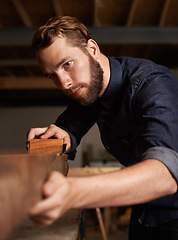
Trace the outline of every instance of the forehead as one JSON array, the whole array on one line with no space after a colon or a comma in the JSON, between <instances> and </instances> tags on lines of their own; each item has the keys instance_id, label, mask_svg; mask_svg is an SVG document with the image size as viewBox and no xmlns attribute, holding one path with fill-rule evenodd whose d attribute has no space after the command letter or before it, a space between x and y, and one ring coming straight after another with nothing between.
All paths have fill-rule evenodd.
<instances>
[{"instance_id":1,"label":"forehead","mask_svg":"<svg viewBox=\"0 0 178 240\"><path fill-rule=\"evenodd\" d=\"M49 53L54 50L61 50L61 51L68 48L72 48L72 45L68 43L66 39L63 37L57 37L53 40L52 44L46 47L41 48L36 51L36 54L39 55L43 54L47 52Z\"/></svg>"},{"instance_id":2,"label":"forehead","mask_svg":"<svg viewBox=\"0 0 178 240\"><path fill-rule=\"evenodd\" d=\"M84 51L80 48L76 46L73 46L72 42L67 39L64 37L56 37L51 45L47 46L48 47L41 48L36 51L36 55L37 59L53 55L65 55L70 53L70 55L75 54L73 53L78 53L83 52L84 54Z\"/></svg>"}]
</instances>

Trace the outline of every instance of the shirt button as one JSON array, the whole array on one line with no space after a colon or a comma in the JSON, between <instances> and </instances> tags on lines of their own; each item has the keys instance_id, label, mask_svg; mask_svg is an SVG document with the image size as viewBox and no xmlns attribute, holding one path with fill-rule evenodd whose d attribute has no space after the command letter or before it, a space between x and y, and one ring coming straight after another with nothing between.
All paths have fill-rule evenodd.
<instances>
[{"instance_id":1,"label":"shirt button","mask_svg":"<svg viewBox=\"0 0 178 240\"><path fill-rule=\"evenodd\" d=\"M102 117L100 121L103 123L105 123L105 119L103 118Z\"/></svg>"},{"instance_id":2,"label":"shirt button","mask_svg":"<svg viewBox=\"0 0 178 240\"><path fill-rule=\"evenodd\" d=\"M128 142L125 138L123 141L124 144L128 144Z\"/></svg>"}]
</instances>

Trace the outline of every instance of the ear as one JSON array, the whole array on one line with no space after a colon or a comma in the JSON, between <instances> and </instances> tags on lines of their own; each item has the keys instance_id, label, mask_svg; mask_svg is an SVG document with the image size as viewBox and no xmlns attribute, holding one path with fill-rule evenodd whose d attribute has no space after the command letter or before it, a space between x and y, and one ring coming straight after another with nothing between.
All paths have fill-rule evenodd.
<instances>
[{"instance_id":1,"label":"ear","mask_svg":"<svg viewBox=\"0 0 178 240\"><path fill-rule=\"evenodd\" d=\"M93 39L89 39L87 43L87 49L91 56L97 60L99 58L100 54L100 50L98 45Z\"/></svg>"}]
</instances>

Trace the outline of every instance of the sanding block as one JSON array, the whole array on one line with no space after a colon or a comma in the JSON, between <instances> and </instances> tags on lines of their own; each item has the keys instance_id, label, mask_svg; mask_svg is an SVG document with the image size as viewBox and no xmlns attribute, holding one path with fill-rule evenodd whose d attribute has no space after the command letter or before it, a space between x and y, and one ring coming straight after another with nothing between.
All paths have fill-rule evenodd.
<instances>
[{"instance_id":1,"label":"sanding block","mask_svg":"<svg viewBox=\"0 0 178 240\"><path fill-rule=\"evenodd\" d=\"M27 148L28 152L31 153L53 153L62 154L65 150L65 144L63 144L63 139L33 139L28 143Z\"/></svg>"}]
</instances>

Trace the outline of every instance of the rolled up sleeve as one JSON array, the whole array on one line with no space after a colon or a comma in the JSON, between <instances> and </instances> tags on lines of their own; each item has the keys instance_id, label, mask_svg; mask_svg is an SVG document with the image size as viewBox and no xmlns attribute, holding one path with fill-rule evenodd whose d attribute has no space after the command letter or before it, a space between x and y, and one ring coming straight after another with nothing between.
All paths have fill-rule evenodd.
<instances>
[{"instance_id":1,"label":"rolled up sleeve","mask_svg":"<svg viewBox=\"0 0 178 240\"><path fill-rule=\"evenodd\" d=\"M142 155L141 160L155 159L161 161L169 170L173 176L176 180L178 183L178 153L175 151L166 147L157 146L149 149Z\"/></svg>"}]
</instances>

